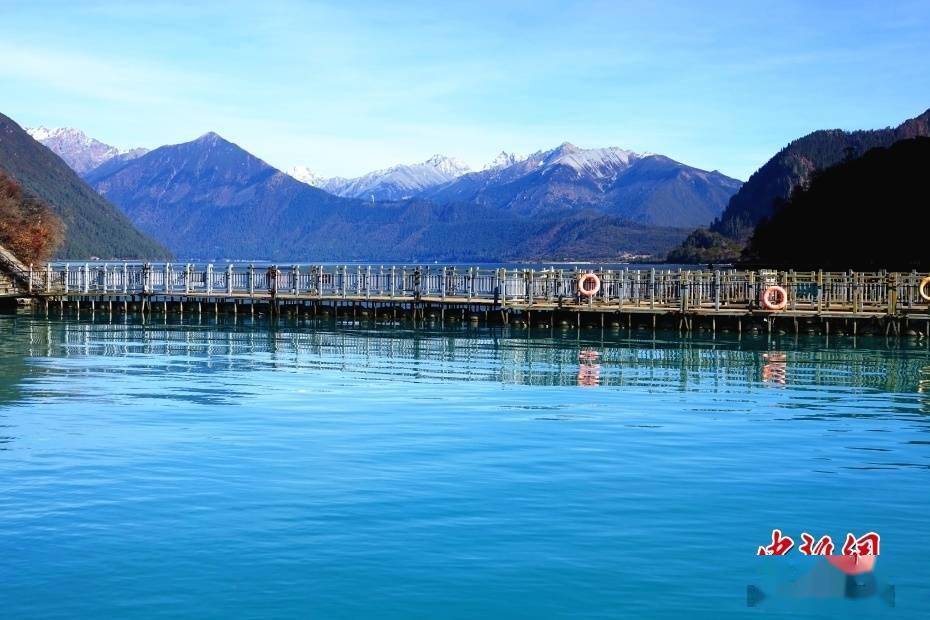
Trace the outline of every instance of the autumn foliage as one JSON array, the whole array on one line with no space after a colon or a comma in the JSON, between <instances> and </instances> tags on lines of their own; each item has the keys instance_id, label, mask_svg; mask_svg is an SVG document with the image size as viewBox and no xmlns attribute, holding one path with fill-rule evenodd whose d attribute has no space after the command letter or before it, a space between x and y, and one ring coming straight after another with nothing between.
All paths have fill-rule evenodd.
<instances>
[{"instance_id":1,"label":"autumn foliage","mask_svg":"<svg viewBox=\"0 0 930 620\"><path fill-rule=\"evenodd\" d=\"M60 220L46 204L25 194L22 187L15 179L0 171L0 245L4 246L23 262L36 264L49 259L63 239L63 226Z\"/></svg>"}]
</instances>

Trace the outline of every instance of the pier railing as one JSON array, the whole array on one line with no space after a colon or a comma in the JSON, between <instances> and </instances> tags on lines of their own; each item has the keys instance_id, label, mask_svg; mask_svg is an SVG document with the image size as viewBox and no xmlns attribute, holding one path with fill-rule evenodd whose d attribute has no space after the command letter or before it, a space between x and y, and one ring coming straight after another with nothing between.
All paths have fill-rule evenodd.
<instances>
[{"instance_id":1,"label":"pier railing","mask_svg":"<svg viewBox=\"0 0 930 620\"><path fill-rule=\"evenodd\" d=\"M111 296L130 295L230 297L377 300L389 299L489 303L504 307L565 306L697 312L757 309L764 288L778 284L787 291L787 311L877 313L928 312L928 302L920 298L919 287L925 274L892 272L858 272L635 269L593 270L602 283L598 292L590 298L579 295L578 280L583 272L577 269L516 269L446 266L304 265L261 267L237 264L218 265L206 264L53 263L28 271L29 290L38 296Z\"/></svg>"}]
</instances>

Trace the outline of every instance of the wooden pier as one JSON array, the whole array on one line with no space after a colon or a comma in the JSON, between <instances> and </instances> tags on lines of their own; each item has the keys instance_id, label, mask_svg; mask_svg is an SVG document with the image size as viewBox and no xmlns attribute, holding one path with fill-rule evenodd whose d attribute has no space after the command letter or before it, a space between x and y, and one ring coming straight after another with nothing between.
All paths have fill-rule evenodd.
<instances>
[{"instance_id":1,"label":"wooden pier","mask_svg":"<svg viewBox=\"0 0 930 620\"><path fill-rule=\"evenodd\" d=\"M47 311L87 308L112 312L171 313L247 313L427 320L514 323L531 327L565 324L581 326L640 327L740 331L744 329L806 333L868 333L907 334L930 337L930 304L919 295L924 274L892 272L865 273L853 272L648 269L594 269L601 286L592 297L583 296L578 284L583 272L576 269L515 269L448 266L316 265L267 266L195 264L53 263L40 267L26 267L15 275L22 295L33 299L36 306ZM788 295L784 310L766 310L760 301L764 290L770 286L781 286Z\"/></svg>"}]
</instances>

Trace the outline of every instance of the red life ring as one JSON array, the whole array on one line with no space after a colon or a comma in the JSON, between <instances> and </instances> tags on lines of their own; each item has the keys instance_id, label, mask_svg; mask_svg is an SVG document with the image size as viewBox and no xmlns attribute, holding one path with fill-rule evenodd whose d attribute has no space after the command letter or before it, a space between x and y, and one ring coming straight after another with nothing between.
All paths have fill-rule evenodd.
<instances>
[{"instance_id":1,"label":"red life ring","mask_svg":"<svg viewBox=\"0 0 930 620\"><path fill-rule=\"evenodd\" d=\"M595 274L590 272L579 276L577 285L580 294L586 297L592 297L599 292L601 285L600 278Z\"/></svg>"},{"instance_id":2,"label":"red life ring","mask_svg":"<svg viewBox=\"0 0 930 620\"><path fill-rule=\"evenodd\" d=\"M786 289L780 286L774 285L766 288L763 293L761 302L764 308L774 311L784 310L788 304L788 295Z\"/></svg>"}]
</instances>

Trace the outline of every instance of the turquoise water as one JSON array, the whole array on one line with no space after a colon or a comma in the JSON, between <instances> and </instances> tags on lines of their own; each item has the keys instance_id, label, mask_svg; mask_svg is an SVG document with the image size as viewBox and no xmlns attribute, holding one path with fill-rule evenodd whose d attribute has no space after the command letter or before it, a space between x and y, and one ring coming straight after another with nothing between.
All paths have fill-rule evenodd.
<instances>
[{"instance_id":1,"label":"turquoise water","mask_svg":"<svg viewBox=\"0 0 930 620\"><path fill-rule=\"evenodd\" d=\"M930 610L930 390L930 355L925 341L719 337L592 330L538 333L471 327L404 328L343 323L215 321L189 323L85 322L0 314L0 607L4 618L393 618L590 617L697 618L790 617L797 609L746 606L746 585L767 576L759 568L777 561L796 570L810 557L757 558L755 552L777 526L798 540L802 530L835 537L874 530L883 536L877 575L897 588L896 609L868 601L825 601L803 608L809 618L855 613L860 617L925 618Z\"/></svg>"}]
</instances>

